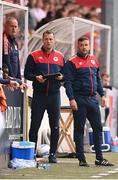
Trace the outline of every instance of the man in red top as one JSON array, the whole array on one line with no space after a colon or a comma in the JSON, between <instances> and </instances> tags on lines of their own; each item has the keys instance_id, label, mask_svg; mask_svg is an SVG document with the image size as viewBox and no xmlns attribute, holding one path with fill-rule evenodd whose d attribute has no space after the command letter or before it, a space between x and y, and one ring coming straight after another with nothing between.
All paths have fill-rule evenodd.
<instances>
[{"instance_id":1,"label":"man in red top","mask_svg":"<svg viewBox=\"0 0 118 180\"><path fill-rule=\"evenodd\" d=\"M48 114L49 120L49 124L51 129L50 146L49 162L51 163L55 163L57 162L56 157L56 153L59 136L59 129L60 107L60 83L63 78L62 72L64 64L63 55L59 52L54 49L55 38L53 33L51 31L47 31L43 33L43 45L40 49L33 52L28 56L27 61L25 67L24 75L26 79L33 81L33 96L31 110L32 108L31 115L31 122L29 134L29 140L34 142L37 143L38 130L39 130L41 123L45 111L46 109Z\"/></svg>"},{"instance_id":2,"label":"man in red top","mask_svg":"<svg viewBox=\"0 0 118 180\"><path fill-rule=\"evenodd\" d=\"M98 92L101 97L101 106L105 106L106 104L106 98L105 98L103 89L100 76L99 73L99 64L95 56L89 54L90 46L88 37L84 36L79 39L78 40L78 50L77 54L68 61L65 65L64 72L65 84L66 92L70 102L70 105L73 111L74 123L74 139L76 147L76 151L80 166L84 166L88 167L84 153L83 141L84 133L84 128L86 120L86 118L88 119L92 127L93 131L93 139L95 150L96 156L95 165L104 166L110 166L114 165L110 163L105 159L103 157L101 149L101 143L102 129L101 118L98 101L96 98L96 93Z\"/></svg>"}]
</instances>

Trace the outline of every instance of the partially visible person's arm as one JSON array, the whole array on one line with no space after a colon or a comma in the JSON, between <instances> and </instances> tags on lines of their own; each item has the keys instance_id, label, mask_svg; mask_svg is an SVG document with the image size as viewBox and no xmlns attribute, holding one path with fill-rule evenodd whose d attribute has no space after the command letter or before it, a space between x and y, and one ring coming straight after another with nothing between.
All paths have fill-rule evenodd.
<instances>
[{"instance_id":1,"label":"partially visible person's arm","mask_svg":"<svg viewBox=\"0 0 118 180\"><path fill-rule=\"evenodd\" d=\"M99 68L97 71L97 91L101 97L105 95L103 88L102 81L100 75Z\"/></svg>"},{"instance_id":2,"label":"partially visible person's arm","mask_svg":"<svg viewBox=\"0 0 118 180\"><path fill-rule=\"evenodd\" d=\"M103 89L102 81L100 75L99 68L97 71L97 91L101 97L101 106L104 107L108 104L107 103L104 90Z\"/></svg>"},{"instance_id":3,"label":"partially visible person's arm","mask_svg":"<svg viewBox=\"0 0 118 180\"><path fill-rule=\"evenodd\" d=\"M6 85L10 83L10 80L8 79L4 79L0 77L0 84L2 84Z\"/></svg>"},{"instance_id":4,"label":"partially visible person's arm","mask_svg":"<svg viewBox=\"0 0 118 180\"><path fill-rule=\"evenodd\" d=\"M74 70L73 64L69 61L68 60L66 64L65 62L64 71L64 78L65 82L64 80L64 86L66 89L66 93L69 99L70 100L74 99L73 89L72 85L74 82L75 68Z\"/></svg>"},{"instance_id":5,"label":"partially visible person's arm","mask_svg":"<svg viewBox=\"0 0 118 180\"><path fill-rule=\"evenodd\" d=\"M14 80L6 79L0 78L0 84L7 85L9 87L14 88L12 89L17 89L19 87L19 83Z\"/></svg>"},{"instance_id":6,"label":"partially visible person's arm","mask_svg":"<svg viewBox=\"0 0 118 180\"><path fill-rule=\"evenodd\" d=\"M75 68L74 68L72 63L68 61L65 65L64 68L64 85L66 89L66 93L69 99L70 105L70 106L74 112L75 111L78 110L78 106L77 103L74 98L73 87L72 87L74 82L75 70Z\"/></svg>"}]
</instances>

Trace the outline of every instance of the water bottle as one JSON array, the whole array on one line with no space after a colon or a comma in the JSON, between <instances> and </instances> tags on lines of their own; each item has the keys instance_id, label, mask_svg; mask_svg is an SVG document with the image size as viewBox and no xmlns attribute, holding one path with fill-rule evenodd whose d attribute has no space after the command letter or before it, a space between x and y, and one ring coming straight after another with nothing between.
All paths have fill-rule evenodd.
<instances>
[{"instance_id":1,"label":"water bottle","mask_svg":"<svg viewBox=\"0 0 118 180\"><path fill-rule=\"evenodd\" d=\"M49 169L50 165L51 164L45 163L43 163L37 162L37 168L40 169L47 169L45 170Z\"/></svg>"}]
</instances>

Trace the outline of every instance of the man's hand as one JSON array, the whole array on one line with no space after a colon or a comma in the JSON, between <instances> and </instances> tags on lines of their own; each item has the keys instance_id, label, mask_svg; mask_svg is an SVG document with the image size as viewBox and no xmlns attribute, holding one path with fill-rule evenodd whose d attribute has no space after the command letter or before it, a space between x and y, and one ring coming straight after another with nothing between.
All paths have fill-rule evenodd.
<instances>
[{"instance_id":1,"label":"man's hand","mask_svg":"<svg viewBox=\"0 0 118 180\"><path fill-rule=\"evenodd\" d=\"M28 88L27 84L26 83L22 83L19 87L21 90L22 91L23 91Z\"/></svg>"},{"instance_id":2,"label":"man's hand","mask_svg":"<svg viewBox=\"0 0 118 180\"><path fill-rule=\"evenodd\" d=\"M55 78L55 79L60 81L61 80L63 79L63 76L60 72L60 75Z\"/></svg>"},{"instance_id":3,"label":"man's hand","mask_svg":"<svg viewBox=\"0 0 118 180\"><path fill-rule=\"evenodd\" d=\"M19 88L19 83L13 80L10 80L9 86L11 89L15 89Z\"/></svg>"},{"instance_id":4,"label":"man's hand","mask_svg":"<svg viewBox=\"0 0 118 180\"><path fill-rule=\"evenodd\" d=\"M40 76L36 76L36 80L40 83L43 83L47 80L45 79L44 79L42 75L38 75Z\"/></svg>"},{"instance_id":5,"label":"man's hand","mask_svg":"<svg viewBox=\"0 0 118 180\"><path fill-rule=\"evenodd\" d=\"M101 99L101 107L106 107L107 105L107 101L105 96L102 96Z\"/></svg>"},{"instance_id":6,"label":"man's hand","mask_svg":"<svg viewBox=\"0 0 118 180\"><path fill-rule=\"evenodd\" d=\"M70 107L71 107L73 111L77 111L78 110L77 101L76 103L75 99L71 100L70 101Z\"/></svg>"}]
</instances>

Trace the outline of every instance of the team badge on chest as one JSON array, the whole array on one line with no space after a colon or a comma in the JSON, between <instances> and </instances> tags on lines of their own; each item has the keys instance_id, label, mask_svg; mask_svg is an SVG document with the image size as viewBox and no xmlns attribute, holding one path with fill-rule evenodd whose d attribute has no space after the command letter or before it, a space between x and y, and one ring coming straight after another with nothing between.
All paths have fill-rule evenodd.
<instances>
[{"instance_id":1,"label":"team badge on chest","mask_svg":"<svg viewBox=\"0 0 118 180\"><path fill-rule=\"evenodd\" d=\"M79 62L79 65L82 66L82 62Z\"/></svg>"},{"instance_id":2,"label":"team badge on chest","mask_svg":"<svg viewBox=\"0 0 118 180\"><path fill-rule=\"evenodd\" d=\"M41 56L39 57L37 58L39 59L43 59L43 57Z\"/></svg>"},{"instance_id":3,"label":"team badge on chest","mask_svg":"<svg viewBox=\"0 0 118 180\"><path fill-rule=\"evenodd\" d=\"M91 62L94 66L95 62L94 59L93 61L92 59Z\"/></svg>"},{"instance_id":4,"label":"team badge on chest","mask_svg":"<svg viewBox=\"0 0 118 180\"><path fill-rule=\"evenodd\" d=\"M58 57L55 57L54 56L53 61L57 62L58 61Z\"/></svg>"}]
</instances>

